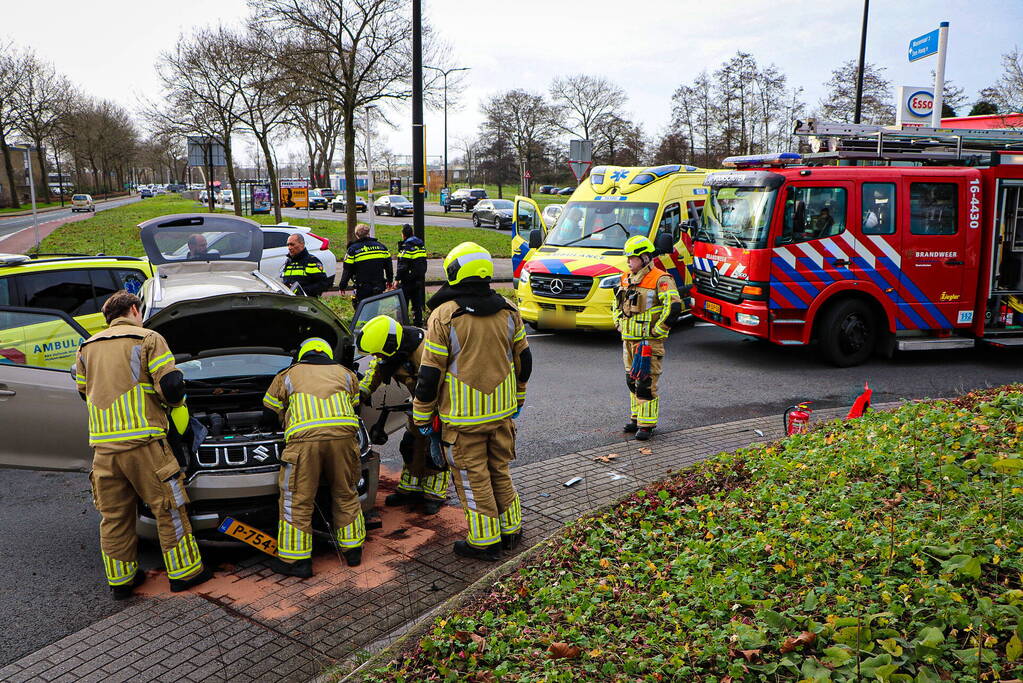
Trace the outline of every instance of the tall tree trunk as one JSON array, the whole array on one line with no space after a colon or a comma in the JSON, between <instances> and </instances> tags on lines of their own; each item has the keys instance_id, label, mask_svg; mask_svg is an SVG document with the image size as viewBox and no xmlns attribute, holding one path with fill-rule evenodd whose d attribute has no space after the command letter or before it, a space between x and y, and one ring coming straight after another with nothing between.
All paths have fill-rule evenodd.
<instances>
[{"instance_id":1,"label":"tall tree trunk","mask_svg":"<svg viewBox=\"0 0 1023 683\"><path fill-rule=\"evenodd\" d=\"M347 226L347 238L349 243L354 240L354 233L357 222L356 201L356 173L355 162L356 158L355 143L356 135L354 115L354 109L346 105L344 113L345 155L344 171L345 179L346 214ZM368 210L373 211L374 207L369 205Z\"/></svg>"},{"instance_id":2,"label":"tall tree trunk","mask_svg":"<svg viewBox=\"0 0 1023 683\"><path fill-rule=\"evenodd\" d=\"M279 184L276 169L270 148L267 134L256 134L257 139L264 154L268 174L272 203L274 207L275 222L279 224L282 220Z\"/></svg>"},{"instance_id":3,"label":"tall tree trunk","mask_svg":"<svg viewBox=\"0 0 1023 683\"><path fill-rule=\"evenodd\" d=\"M41 180L41 185L43 201L47 203L52 202L52 197L49 184L48 175L48 170L47 161L42 139L34 139L33 142L38 152L38 163L33 165L38 167Z\"/></svg>"},{"instance_id":4,"label":"tall tree trunk","mask_svg":"<svg viewBox=\"0 0 1023 683\"><path fill-rule=\"evenodd\" d=\"M227 178L231 188L233 200L233 208L235 215L242 216L241 196L240 189L236 181L236 175L233 163L233 152L229 134L224 139L224 146L226 169Z\"/></svg>"},{"instance_id":5,"label":"tall tree trunk","mask_svg":"<svg viewBox=\"0 0 1023 683\"><path fill-rule=\"evenodd\" d=\"M18 195L16 179L14 173L10 150L8 146L4 135L0 131L0 149L2 149L6 173L8 180L8 193L10 197L9 206L16 209L21 207L20 199Z\"/></svg>"}]
</instances>

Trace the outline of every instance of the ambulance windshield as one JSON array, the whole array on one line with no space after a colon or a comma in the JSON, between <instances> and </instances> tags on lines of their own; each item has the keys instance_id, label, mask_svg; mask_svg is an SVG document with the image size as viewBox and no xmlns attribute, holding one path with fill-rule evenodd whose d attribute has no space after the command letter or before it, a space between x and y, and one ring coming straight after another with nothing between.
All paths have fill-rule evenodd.
<instances>
[{"instance_id":1,"label":"ambulance windshield","mask_svg":"<svg viewBox=\"0 0 1023 683\"><path fill-rule=\"evenodd\" d=\"M709 243L746 249L760 249L767 246L771 214L777 190L766 187L746 187L712 186L709 192L709 200L704 207L701 224L694 234L694 240Z\"/></svg>"},{"instance_id":2,"label":"ambulance windshield","mask_svg":"<svg viewBox=\"0 0 1023 683\"><path fill-rule=\"evenodd\" d=\"M605 249L622 249L628 238L637 235L649 237L658 206L656 203L630 203L613 201L569 202L559 216L556 224L545 240L546 246L564 246L595 247Z\"/></svg>"}]
</instances>

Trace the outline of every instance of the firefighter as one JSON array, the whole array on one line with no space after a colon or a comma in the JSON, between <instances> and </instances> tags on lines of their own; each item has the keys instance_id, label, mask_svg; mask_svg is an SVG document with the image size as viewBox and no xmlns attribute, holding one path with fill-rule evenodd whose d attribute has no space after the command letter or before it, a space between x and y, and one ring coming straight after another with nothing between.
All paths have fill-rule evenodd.
<instances>
[{"instance_id":1,"label":"firefighter","mask_svg":"<svg viewBox=\"0 0 1023 683\"><path fill-rule=\"evenodd\" d=\"M369 227L360 223L355 230L356 239L350 243L343 261L343 269L339 288L342 295L347 287L349 280L353 281L356 306L363 299L383 292L392 285L393 271L390 252L385 245L369 235Z\"/></svg>"},{"instance_id":2,"label":"firefighter","mask_svg":"<svg viewBox=\"0 0 1023 683\"><path fill-rule=\"evenodd\" d=\"M290 234L287 240L288 257L281 271L281 280L288 286L298 284L306 295L318 298L330 285L330 278L326 275L322 263L317 257L310 254L306 247L304 236L299 233Z\"/></svg>"},{"instance_id":3,"label":"firefighter","mask_svg":"<svg viewBox=\"0 0 1023 683\"><path fill-rule=\"evenodd\" d=\"M312 577L312 523L315 500L321 477L329 483L336 540L347 564L352 567L360 565L366 529L357 489L361 466L356 409L359 398L358 377L335 361L331 347L324 339L314 337L304 341L296 354L296 362L276 375L263 399L264 406L283 423L286 444L278 477L279 491L278 558L271 559L271 567L279 573L304 578Z\"/></svg>"},{"instance_id":4,"label":"firefighter","mask_svg":"<svg viewBox=\"0 0 1023 683\"><path fill-rule=\"evenodd\" d=\"M412 226L405 223L402 227L402 240L398 246L396 281L400 284L406 300L411 305L414 326L423 327L423 312L425 293L425 280L427 269L426 251L423 241L419 238L414 236Z\"/></svg>"},{"instance_id":5,"label":"firefighter","mask_svg":"<svg viewBox=\"0 0 1023 683\"><path fill-rule=\"evenodd\" d=\"M624 427L625 433L635 433L637 440L648 441L657 423L659 413L658 380L661 372L664 353L664 340L668 335L672 323L680 316L682 308L681 300L672 277L659 268L654 258L656 250L652 242L644 236L633 236L626 241L623 252L627 256L630 273L623 273L612 304L612 314L616 328L623 338L623 355L627 384L630 392L631 420Z\"/></svg>"},{"instance_id":6,"label":"firefighter","mask_svg":"<svg viewBox=\"0 0 1023 683\"><path fill-rule=\"evenodd\" d=\"M155 518L171 590L177 593L207 581L213 574L205 568L191 529L182 469L167 443L168 407L177 430L184 434L188 420L183 377L163 336L142 326L140 298L122 289L109 297L102 307L108 328L90 337L78 350L75 368L75 382L87 405L89 421L89 443L95 450L91 478L94 503L101 516L100 545L106 576L115 600L127 599L146 578L138 566L136 524L139 498L149 506Z\"/></svg>"},{"instance_id":7,"label":"firefighter","mask_svg":"<svg viewBox=\"0 0 1023 683\"><path fill-rule=\"evenodd\" d=\"M428 302L431 309L413 407L413 419L423 435L432 435L434 415L439 415L453 481L468 521L468 537L453 544L456 555L491 561L498 560L500 548L512 550L521 538L521 504L510 477L509 465L515 456L515 428L513 420L521 412L532 364L522 320L515 306L489 288L494 271L490 253L475 243L465 242L452 249L443 262L448 282Z\"/></svg>"},{"instance_id":8,"label":"firefighter","mask_svg":"<svg viewBox=\"0 0 1023 683\"><path fill-rule=\"evenodd\" d=\"M391 317L380 315L368 321L359 333L358 344L363 351L373 355L369 368L360 383L363 404L368 405L370 396L381 384L390 382L392 378L407 388L411 394L415 391L424 349L425 331L418 327L400 325ZM446 463L433 463L429 456L429 439L420 433L410 416L408 427L398 447L404 462L397 492L386 496L385 505L392 507L422 502L425 514L436 514L447 499L450 472Z\"/></svg>"}]
</instances>

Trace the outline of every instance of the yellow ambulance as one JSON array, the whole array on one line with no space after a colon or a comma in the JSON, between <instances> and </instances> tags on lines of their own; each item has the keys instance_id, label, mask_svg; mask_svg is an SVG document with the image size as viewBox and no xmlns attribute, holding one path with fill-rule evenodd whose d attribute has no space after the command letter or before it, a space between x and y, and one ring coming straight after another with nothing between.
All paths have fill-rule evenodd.
<instances>
[{"instance_id":1,"label":"yellow ambulance","mask_svg":"<svg viewBox=\"0 0 1023 683\"><path fill-rule=\"evenodd\" d=\"M709 170L685 165L674 164L651 167L596 166L577 188L552 226L545 225L539 206L531 198L515 197L512 255L517 300L522 317L536 329L614 329L611 314L612 291L628 268L622 249L626 240L633 235L647 236L659 247L661 267L673 276L680 290L691 282L692 242L689 232L698 222L707 191L702 182ZM682 298L688 315L688 297Z\"/></svg>"}]
</instances>

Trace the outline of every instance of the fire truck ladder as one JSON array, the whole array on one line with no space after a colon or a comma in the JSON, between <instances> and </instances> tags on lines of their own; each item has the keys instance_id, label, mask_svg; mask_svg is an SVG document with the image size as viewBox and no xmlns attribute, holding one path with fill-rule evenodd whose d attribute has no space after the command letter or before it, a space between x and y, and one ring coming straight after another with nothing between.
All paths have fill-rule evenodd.
<instances>
[{"instance_id":1,"label":"fire truck ladder","mask_svg":"<svg viewBox=\"0 0 1023 683\"><path fill-rule=\"evenodd\" d=\"M905 129L869 124L836 123L809 119L795 122L794 135L808 138L813 153L802 156L807 160L846 159L896 161L913 161L965 165L991 165L999 163L993 153L1023 153L1023 130L984 130L922 127Z\"/></svg>"}]
</instances>

